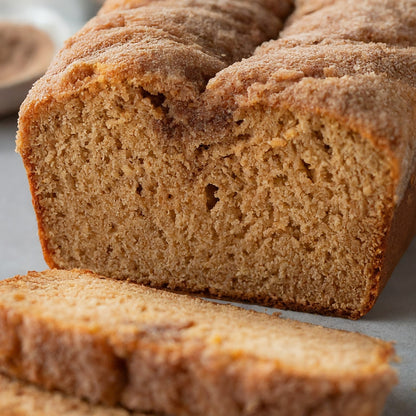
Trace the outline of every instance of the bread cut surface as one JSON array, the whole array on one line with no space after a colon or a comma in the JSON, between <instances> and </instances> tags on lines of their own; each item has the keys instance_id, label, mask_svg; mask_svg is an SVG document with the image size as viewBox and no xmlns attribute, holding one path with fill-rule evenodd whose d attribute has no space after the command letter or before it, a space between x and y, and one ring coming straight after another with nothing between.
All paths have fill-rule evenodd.
<instances>
[{"instance_id":1,"label":"bread cut surface","mask_svg":"<svg viewBox=\"0 0 416 416\"><path fill-rule=\"evenodd\" d=\"M0 371L50 389L57 389L69 394L88 399L91 403L120 404L131 410L157 412L179 415L241 415L358 415L378 415L389 391L396 381L395 371L388 364L394 353L391 344L358 334L328 329L226 305L215 304L195 298L102 277L87 272L50 270L40 273L35 272L0 282Z\"/></svg>"},{"instance_id":2,"label":"bread cut surface","mask_svg":"<svg viewBox=\"0 0 416 416\"><path fill-rule=\"evenodd\" d=\"M151 286L294 309L358 318L370 310L415 232L415 146L416 2L411 0L312 0L299 2L260 0L111 0L83 30L68 41L43 79L36 84L21 109L17 144L28 173L45 257L50 267L90 269L113 278L128 279Z\"/></svg>"}]
</instances>

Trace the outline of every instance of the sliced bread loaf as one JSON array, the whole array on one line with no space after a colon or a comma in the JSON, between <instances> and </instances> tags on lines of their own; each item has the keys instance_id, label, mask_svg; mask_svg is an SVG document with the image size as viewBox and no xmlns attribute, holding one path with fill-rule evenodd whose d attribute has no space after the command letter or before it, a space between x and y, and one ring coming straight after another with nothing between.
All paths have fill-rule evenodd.
<instances>
[{"instance_id":1,"label":"sliced bread loaf","mask_svg":"<svg viewBox=\"0 0 416 416\"><path fill-rule=\"evenodd\" d=\"M21 109L17 145L28 171L44 254L49 266L63 269L84 268L112 277L164 288L296 309L358 318L370 310L416 229L416 137L416 23L415 2L406 0L330 0L326 1L254 0L109 0L99 15L66 43L45 76L35 85ZM284 22L295 4L295 12Z\"/></svg>"},{"instance_id":2,"label":"sliced bread loaf","mask_svg":"<svg viewBox=\"0 0 416 416\"><path fill-rule=\"evenodd\" d=\"M51 270L40 273L34 272L0 282L0 370L10 375L35 383L48 389L58 389L66 393L87 399L91 402L112 405L119 403L128 409L191 416L243 416L300 415L367 416L379 414L388 393L396 381L396 372L388 365L394 351L390 344L363 335L319 327L226 305L216 304L187 296L160 291L135 284L101 277L88 272Z\"/></svg>"}]
</instances>

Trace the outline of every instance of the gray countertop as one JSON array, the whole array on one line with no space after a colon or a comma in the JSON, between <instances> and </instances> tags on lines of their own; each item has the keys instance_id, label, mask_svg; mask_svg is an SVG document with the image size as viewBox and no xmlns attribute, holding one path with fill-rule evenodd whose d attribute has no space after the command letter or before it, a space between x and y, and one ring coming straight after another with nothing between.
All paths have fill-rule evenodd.
<instances>
[{"instance_id":1,"label":"gray countertop","mask_svg":"<svg viewBox=\"0 0 416 416\"><path fill-rule=\"evenodd\" d=\"M416 416L416 239L402 259L375 307L364 319L354 322L348 320L284 311L282 316L326 326L359 332L396 342L396 350L402 361L396 365L400 375L400 382L389 398L383 416ZM19 155L14 152L15 147L16 115L0 121L0 280L18 274L24 274L29 270L42 270L46 268L37 237L37 228L24 169ZM262 310L266 308L256 308Z\"/></svg>"}]
</instances>

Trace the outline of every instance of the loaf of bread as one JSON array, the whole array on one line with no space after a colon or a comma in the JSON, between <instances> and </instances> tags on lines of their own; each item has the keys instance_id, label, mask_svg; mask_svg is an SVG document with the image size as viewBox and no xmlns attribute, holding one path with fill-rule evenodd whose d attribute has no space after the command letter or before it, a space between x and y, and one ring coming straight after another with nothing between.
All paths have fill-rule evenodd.
<instances>
[{"instance_id":1,"label":"loaf of bread","mask_svg":"<svg viewBox=\"0 0 416 416\"><path fill-rule=\"evenodd\" d=\"M415 174L416 88L416 2L412 0L302 0L293 5L291 0L109 0L96 18L66 43L45 76L36 84L21 108L17 146L27 168L45 259L52 268L86 268L113 278L128 279L155 287L319 313L358 318L370 310L414 234L416 222Z\"/></svg>"},{"instance_id":2,"label":"loaf of bread","mask_svg":"<svg viewBox=\"0 0 416 416\"><path fill-rule=\"evenodd\" d=\"M91 403L120 404L131 410L191 416L291 416L314 415L341 416L372 416L380 413L387 395L396 381L396 372L388 365L394 351L390 344L358 334L328 329L226 305L211 303L200 299L94 275L90 272L49 270L41 273L32 272L0 283L0 371L49 389L57 389L68 394L88 399Z\"/></svg>"},{"instance_id":3,"label":"loaf of bread","mask_svg":"<svg viewBox=\"0 0 416 416\"><path fill-rule=\"evenodd\" d=\"M91 405L79 399L61 394L57 392L51 392L42 390L32 385L16 380L14 380L0 374L0 415L3 416L146 416L142 413L130 412L121 408L98 406Z\"/></svg>"}]
</instances>

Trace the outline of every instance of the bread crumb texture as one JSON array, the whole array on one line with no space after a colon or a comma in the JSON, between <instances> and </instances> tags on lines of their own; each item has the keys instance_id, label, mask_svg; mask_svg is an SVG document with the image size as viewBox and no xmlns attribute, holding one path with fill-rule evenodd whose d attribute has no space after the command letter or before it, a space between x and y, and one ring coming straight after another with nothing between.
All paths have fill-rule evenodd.
<instances>
[{"instance_id":1,"label":"bread crumb texture","mask_svg":"<svg viewBox=\"0 0 416 416\"><path fill-rule=\"evenodd\" d=\"M45 258L51 267L90 269L113 278L128 279L151 286L294 309L358 318L371 308L414 233L416 205L414 171L415 142L416 2L412 0L312 0L299 2L262 0L109 0L95 19L66 43L45 76L34 87L20 110L18 146L29 176Z\"/></svg>"},{"instance_id":2,"label":"bread crumb texture","mask_svg":"<svg viewBox=\"0 0 416 416\"><path fill-rule=\"evenodd\" d=\"M355 333L333 330L289 320L228 305L217 304L190 297L95 275L89 272L49 270L41 273L33 272L0 283L0 369L9 375L35 383L50 390L57 389L69 394L88 399L91 403L120 404L127 409L190 416L284 415L374 416L380 413L386 397L397 378L389 363L394 354L391 344Z\"/></svg>"}]
</instances>

